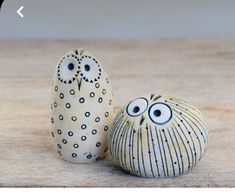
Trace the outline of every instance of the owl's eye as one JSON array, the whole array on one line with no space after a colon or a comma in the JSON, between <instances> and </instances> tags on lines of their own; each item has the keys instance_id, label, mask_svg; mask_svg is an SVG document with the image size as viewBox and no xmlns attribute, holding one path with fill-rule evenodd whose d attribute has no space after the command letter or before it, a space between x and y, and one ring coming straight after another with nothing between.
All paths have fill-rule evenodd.
<instances>
[{"instance_id":1,"label":"owl's eye","mask_svg":"<svg viewBox=\"0 0 235 195\"><path fill-rule=\"evenodd\" d=\"M135 100L134 100L128 104L127 108L126 109L127 114L133 117L139 116L140 115L145 112L148 106L148 101L144 98L139 98Z\"/></svg>"},{"instance_id":2,"label":"owl's eye","mask_svg":"<svg viewBox=\"0 0 235 195\"><path fill-rule=\"evenodd\" d=\"M98 81L99 78L100 80L101 73L101 69L99 63L98 65L98 61L93 58L89 56L82 56L81 61L80 68L81 66L81 74L80 74L83 79L84 80L92 83Z\"/></svg>"},{"instance_id":3,"label":"owl's eye","mask_svg":"<svg viewBox=\"0 0 235 195\"><path fill-rule=\"evenodd\" d=\"M167 104L163 103L155 103L157 104L153 104L149 109L149 116L151 120L155 123L159 125L163 125L169 122L172 117L172 111L170 107Z\"/></svg>"},{"instance_id":4,"label":"owl's eye","mask_svg":"<svg viewBox=\"0 0 235 195\"><path fill-rule=\"evenodd\" d=\"M78 65L79 62L77 58L72 57L68 56L70 57L63 58L59 64L58 69L58 74L57 72L58 78L62 83L68 84L66 83L71 83L75 80L77 76L79 71L78 70L79 66Z\"/></svg>"}]
</instances>

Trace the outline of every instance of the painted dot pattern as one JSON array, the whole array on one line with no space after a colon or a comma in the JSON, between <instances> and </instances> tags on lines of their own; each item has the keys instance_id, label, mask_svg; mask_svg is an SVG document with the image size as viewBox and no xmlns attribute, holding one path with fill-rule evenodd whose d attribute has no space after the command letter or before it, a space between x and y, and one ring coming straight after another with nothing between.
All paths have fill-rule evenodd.
<instances>
[{"instance_id":1,"label":"painted dot pattern","mask_svg":"<svg viewBox=\"0 0 235 195\"><path fill-rule=\"evenodd\" d=\"M95 128L93 131L92 129L92 133L94 136L97 132L97 130Z\"/></svg>"},{"instance_id":2,"label":"painted dot pattern","mask_svg":"<svg viewBox=\"0 0 235 195\"><path fill-rule=\"evenodd\" d=\"M96 88L99 88L100 86L99 82L98 84L97 82L95 85Z\"/></svg>"},{"instance_id":3,"label":"painted dot pattern","mask_svg":"<svg viewBox=\"0 0 235 195\"><path fill-rule=\"evenodd\" d=\"M100 97L98 100L99 103L102 103L103 102L103 98Z\"/></svg>"},{"instance_id":4,"label":"painted dot pattern","mask_svg":"<svg viewBox=\"0 0 235 195\"><path fill-rule=\"evenodd\" d=\"M75 90L73 89L71 89L70 92L71 95L74 95L75 94Z\"/></svg>"},{"instance_id":5,"label":"painted dot pattern","mask_svg":"<svg viewBox=\"0 0 235 195\"><path fill-rule=\"evenodd\" d=\"M95 120L95 122L98 122L96 123L100 122L100 117L96 117Z\"/></svg>"},{"instance_id":6,"label":"painted dot pattern","mask_svg":"<svg viewBox=\"0 0 235 195\"><path fill-rule=\"evenodd\" d=\"M61 141L65 144L67 144L67 140L65 139L64 139Z\"/></svg>"},{"instance_id":7,"label":"painted dot pattern","mask_svg":"<svg viewBox=\"0 0 235 195\"><path fill-rule=\"evenodd\" d=\"M62 93L61 92L59 96L62 100L64 98L64 94Z\"/></svg>"},{"instance_id":8,"label":"painted dot pattern","mask_svg":"<svg viewBox=\"0 0 235 195\"><path fill-rule=\"evenodd\" d=\"M94 58L88 55L83 55L85 56L82 56L80 61L79 63L81 66L81 70L80 75L85 82L92 83L96 82L101 78L102 72L101 67L97 60ZM93 73L92 75L90 74L91 72Z\"/></svg>"},{"instance_id":9,"label":"painted dot pattern","mask_svg":"<svg viewBox=\"0 0 235 195\"><path fill-rule=\"evenodd\" d=\"M71 54L73 55L67 55L63 57L62 58L59 63L57 69L57 77L58 81L64 84L72 84L76 79L76 78L80 72L80 68L79 64L81 63L79 58L75 55ZM70 77L68 78L65 73L70 74ZM71 62L68 61L70 60Z\"/></svg>"},{"instance_id":10,"label":"painted dot pattern","mask_svg":"<svg viewBox=\"0 0 235 195\"><path fill-rule=\"evenodd\" d=\"M79 101L80 103L84 103L85 101L85 99L84 98L80 98Z\"/></svg>"},{"instance_id":11,"label":"painted dot pattern","mask_svg":"<svg viewBox=\"0 0 235 195\"><path fill-rule=\"evenodd\" d=\"M81 139L83 141L85 141L87 139L86 136L82 136Z\"/></svg>"},{"instance_id":12,"label":"painted dot pattern","mask_svg":"<svg viewBox=\"0 0 235 195\"><path fill-rule=\"evenodd\" d=\"M95 97L95 93L93 92L91 92L90 95L91 98Z\"/></svg>"},{"instance_id":13,"label":"painted dot pattern","mask_svg":"<svg viewBox=\"0 0 235 195\"><path fill-rule=\"evenodd\" d=\"M76 121L77 119L77 117L76 116L72 116L71 119L72 121Z\"/></svg>"},{"instance_id":14,"label":"painted dot pattern","mask_svg":"<svg viewBox=\"0 0 235 195\"><path fill-rule=\"evenodd\" d=\"M108 126L105 126L104 129L104 131L108 131Z\"/></svg>"},{"instance_id":15,"label":"painted dot pattern","mask_svg":"<svg viewBox=\"0 0 235 195\"><path fill-rule=\"evenodd\" d=\"M66 103L66 108L71 108L71 104L70 103Z\"/></svg>"},{"instance_id":16,"label":"painted dot pattern","mask_svg":"<svg viewBox=\"0 0 235 195\"><path fill-rule=\"evenodd\" d=\"M106 89L103 89L102 92L103 95L107 94L106 93Z\"/></svg>"},{"instance_id":17,"label":"painted dot pattern","mask_svg":"<svg viewBox=\"0 0 235 195\"><path fill-rule=\"evenodd\" d=\"M74 144L73 146L74 148L78 148L80 146L78 144Z\"/></svg>"},{"instance_id":18,"label":"painted dot pattern","mask_svg":"<svg viewBox=\"0 0 235 195\"><path fill-rule=\"evenodd\" d=\"M85 115L87 117L91 116L90 115L90 112L86 112Z\"/></svg>"},{"instance_id":19,"label":"painted dot pattern","mask_svg":"<svg viewBox=\"0 0 235 195\"><path fill-rule=\"evenodd\" d=\"M110 86L106 72L103 71L99 61L83 49L76 49L69 52L61 58L57 66L56 72L53 83L51 110L52 114L51 119L51 124L52 128L50 132L51 136L55 140L58 155L65 160L75 163L91 162L101 159L105 156L105 149L107 146L107 134L112 121L113 113L113 107L109 105L112 100L112 90Z\"/></svg>"},{"instance_id":20,"label":"painted dot pattern","mask_svg":"<svg viewBox=\"0 0 235 195\"><path fill-rule=\"evenodd\" d=\"M77 154L76 153L72 153L72 157L77 157Z\"/></svg>"},{"instance_id":21,"label":"painted dot pattern","mask_svg":"<svg viewBox=\"0 0 235 195\"><path fill-rule=\"evenodd\" d=\"M59 128L57 131L60 136L62 133L62 132Z\"/></svg>"}]
</instances>

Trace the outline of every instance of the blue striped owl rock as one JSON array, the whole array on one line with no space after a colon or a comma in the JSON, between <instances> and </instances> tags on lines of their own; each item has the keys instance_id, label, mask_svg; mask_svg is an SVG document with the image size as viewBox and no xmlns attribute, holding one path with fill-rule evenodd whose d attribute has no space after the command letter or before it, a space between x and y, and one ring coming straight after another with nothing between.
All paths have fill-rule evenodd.
<instances>
[{"instance_id":1,"label":"blue striped owl rock","mask_svg":"<svg viewBox=\"0 0 235 195\"><path fill-rule=\"evenodd\" d=\"M82 49L76 49L69 52L61 58L56 68L54 76L52 92L51 119L51 135L58 154L64 160L74 163L89 163L104 158L105 154L107 151L107 133L113 121L113 104L112 91L108 76L101 64L93 55Z\"/></svg>"},{"instance_id":2,"label":"blue striped owl rock","mask_svg":"<svg viewBox=\"0 0 235 195\"><path fill-rule=\"evenodd\" d=\"M109 144L110 154L119 165L126 171L136 176L152 178L163 178L179 176L188 172L203 158L208 142L208 129L201 113L194 107L181 100L156 94L150 94L136 99L127 104L117 115L115 119L112 127L109 133Z\"/></svg>"}]
</instances>

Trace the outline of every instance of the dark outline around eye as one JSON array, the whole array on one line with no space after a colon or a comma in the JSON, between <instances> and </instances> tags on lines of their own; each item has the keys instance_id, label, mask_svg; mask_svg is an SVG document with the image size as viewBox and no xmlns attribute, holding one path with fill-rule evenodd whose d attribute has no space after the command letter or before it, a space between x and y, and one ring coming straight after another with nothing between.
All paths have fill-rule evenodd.
<instances>
[{"instance_id":1,"label":"dark outline around eye","mask_svg":"<svg viewBox=\"0 0 235 195\"><path fill-rule=\"evenodd\" d=\"M93 62L97 65L98 69L98 74L95 78L91 79L88 78L84 75L88 72L93 68L88 64L85 64L84 66L84 71L86 72L82 72L81 70L80 75L84 81L92 83L97 82L101 77L102 71L100 66L97 60L94 58L90 56L85 55L83 56L82 56L79 64L81 65L82 61L85 59L89 59L93 60ZM89 66L89 71L88 68L87 70L85 66Z\"/></svg>"},{"instance_id":2,"label":"dark outline around eye","mask_svg":"<svg viewBox=\"0 0 235 195\"><path fill-rule=\"evenodd\" d=\"M74 76L74 78L73 76L70 80L69 78L68 80L61 77L61 73L60 71L61 65L65 59L70 58L74 58L76 62L77 61L79 65L80 63L80 61L77 56L73 55L67 55L63 57L60 61L58 65L57 74L58 79L61 83L68 84L72 84L70 83L74 82L80 71L80 67L78 64L77 69L77 71L75 71ZM70 71L74 71L75 65L76 64L72 63L74 65L73 70L71 70L67 69Z\"/></svg>"},{"instance_id":3,"label":"dark outline around eye","mask_svg":"<svg viewBox=\"0 0 235 195\"><path fill-rule=\"evenodd\" d=\"M141 98L138 98L130 102L126 107L126 112L129 116L136 117L140 116L142 114L147 110L148 106L148 104L149 104L147 99L143 97L139 97ZM145 100L147 104L145 110L141 112L141 113L137 115L133 115L128 112L128 109L130 105L131 104L135 101L140 99L144 99Z\"/></svg>"},{"instance_id":4,"label":"dark outline around eye","mask_svg":"<svg viewBox=\"0 0 235 195\"><path fill-rule=\"evenodd\" d=\"M173 115L172 110L170 106L164 103L160 102L156 103L153 103L155 104L151 105L148 111L149 118L150 118L152 122L158 125L163 125L167 123L171 120ZM167 121L163 123L158 123L152 119L151 114L150 116L150 111L152 107L156 105L157 104L161 104L167 106L169 108L171 115Z\"/></svg>"}]
</instances>

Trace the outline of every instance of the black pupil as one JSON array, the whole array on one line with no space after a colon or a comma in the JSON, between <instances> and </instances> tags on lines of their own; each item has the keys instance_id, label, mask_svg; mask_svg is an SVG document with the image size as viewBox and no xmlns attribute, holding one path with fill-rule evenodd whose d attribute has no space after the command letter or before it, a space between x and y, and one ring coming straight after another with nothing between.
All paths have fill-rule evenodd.
<instances>
[{"instance_id":1,"label":"black pupil","mask_svg":"<svg viewBox=\"0 0 235 195\"><path fill-rule=\"evenodd\" d=\"M68 66L69 71L70 70L73 70L74 68L74 64L72 63L71 62Z\"/></svg>"},{"instance_id":2,"label":"black pupil","mask_svg":"<svg viewBox=\"0 0 235 195\"><path fill-rule=\"evenodd\" d=\"M89 70L90 72L90 67L87 63L84 67L86 69L84 70L88 72Z\"/></svg>"},{"instance_id":3,"label":"black pupil","mask_svg":"<svg viewBox=\"0 0 235 195\"><path fill-rule=\"evenodd\" d=\"M153 116L159 117L161 115L161 111L159 110L155 110L153 114L155 115Z\"/></svg>"},{"instance_id":4,"label":"black pupil","mask_svg":"<svg viewBox=\"0 0 235 195\"><path fill-rule=\"evenodd\" d=\"M138 113L140 109L138 106L135 106L133 110L133 113Z\"/></svg>"}]
</instances>

